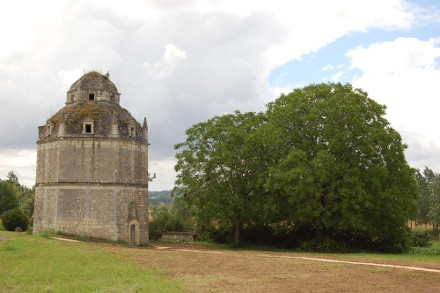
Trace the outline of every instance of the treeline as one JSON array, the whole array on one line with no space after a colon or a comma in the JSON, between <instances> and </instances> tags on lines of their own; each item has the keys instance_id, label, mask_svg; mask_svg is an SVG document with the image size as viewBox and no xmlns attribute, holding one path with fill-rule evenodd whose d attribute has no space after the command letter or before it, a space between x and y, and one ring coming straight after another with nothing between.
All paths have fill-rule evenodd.
<instances>
[{"instance_id":1,"label":"treeline","mask_svg":"<svg viewBox=\"0 0 440 293\"><path fill-rule=\"evenodd\" d=\"M30 226L32 226L32 220L34 208L34 204L35 188L30 188L20 184L18 178L13 171L10 171L7 176L6 180L0 180L0 218L1 218L3 227L9 230L14 230L18 228L25 230Z\"/></svg>"},{"instance_id":2,"label":"treeline","mask_svg":"<svg viewBox=\"0 0 440 293\"><path fill-rule=\"evenodd\" d=\"M149 204L150 206L161 205L170 205L172 201L171 192L170 190L165 190L163 191L149 191L148 194L148 198Z\"/></svg>"},{"instance_id":3,"label":"treeline","mask_svg":"<svg viewBox=\"0 0 440 293\"><path fill-rule=\"evenodd\" d=\"M385 118L386 107L369 98L367 93L348 84L331 83L307 86L280 97L267 105L267 110L262 113L251 112L222 115L194 125L186 131L186 141L175 145L177 162L176 167L177 179L172 193L181 195L181 199L195 219L197 236L201 238L206 237L219 241L234 242L237 246L242 242L267 244L315 250L366 249L385 251L404 251L409 247L411 235L406 222L416 217L418 192L415 170L409 167L404 156L405 145L397 131L393 129Z\"/></svg>"},{"instance_id":4,"label":"treeline","mask_svg":"<svg viewBox=\"0 0 440 293\"><path fill-rule=\"evenodd\" d=\"M170 190L166 190L162 191L149 191L149 234L150 240L159 240L164 232L172 231L176 232L193 231L195 226L191 216L187 210L185 204L177 198L172 198Z\"/></svg>"},{"instance_id":5,"label":"treeline","mask_svg":"<svg viewBox=\"0 0 440 293\"><path fill-rule=\"evenodd\" d=\"M416 174L416 180L418 187L419 194L418 201L418 207L416 219L416 223L425 224L431 223L434 227L434 232L437 236L439 235L440 213L440 174L436 173L426 166L422 172L418 171Z\"/></svg>"}]
</instances>

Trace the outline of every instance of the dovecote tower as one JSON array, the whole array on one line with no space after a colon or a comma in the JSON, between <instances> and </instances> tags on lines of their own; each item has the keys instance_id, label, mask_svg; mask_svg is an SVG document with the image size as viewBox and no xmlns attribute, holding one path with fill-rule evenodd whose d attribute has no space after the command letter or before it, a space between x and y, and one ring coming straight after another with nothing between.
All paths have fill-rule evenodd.
<instances>
[{"instance_id":1,"label":"dovecote tower","mask_svg":"<svg viewBox=\"0 0 440 293\"><path fill-rule=\"evenodd\" d=\"M133 245L149 243L148 232L148 132L146 117L141 126L128 111L120 106L120 93L108 77L97 72L89 72L76 81L69 89L65 106L53 116L47 120L46 124L38 127L37 158L34 223L34 234L44 230L52 230L70 234L125 241Z\"/></svg>"}]
</instances>

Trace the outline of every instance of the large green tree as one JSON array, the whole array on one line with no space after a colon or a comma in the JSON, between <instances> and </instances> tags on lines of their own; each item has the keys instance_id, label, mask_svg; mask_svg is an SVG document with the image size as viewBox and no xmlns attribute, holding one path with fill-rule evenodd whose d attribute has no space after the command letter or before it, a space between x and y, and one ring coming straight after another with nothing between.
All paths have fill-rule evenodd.
<instances>
[{"instance_id":1,"label":"large green tree","mask_svg":"<svg viewBox=\"0 0 440 293\"><path fill-rule=\"evenodd\" d=\"M258 154L259 150L253 135L260 125L264 124L264 114L244 113L237 111L235 113L215 117L207 121L194 125L186 131L187 138L185 142L174 145L175 149L179 151L176 156L178 161L175 167L178 174L173 193L178 194L191 206L196 215L200 225L208 222L223 227L235 227L234 244L238 245L240 241L240 236L243 225L255 222L262 216L264 201L262 197L261 158Z\"/></svg>"},{"instance_id":2,"label":"large green tree","mask_svg":"<svg viewBox=\"0 0 440 293\"><path fill-rule=\"evenodd\" d=\"M408 242L406 222L414 214L417 192L413 170L408 166L404 154L405 147L399 134L392 128L384 117L386 108L369 98L365 92L354 88L349 84L338 84L311 85L282 96L268 105L267 116L268 121L259 131L264 138L266 148L272 155L272 163L265 187L272 195L269 202L272 209L272 214L310 232L314 237L330 239L352 245L369 245L375 248L390 250L403 250Z\"/></svg>"}]
</instances>

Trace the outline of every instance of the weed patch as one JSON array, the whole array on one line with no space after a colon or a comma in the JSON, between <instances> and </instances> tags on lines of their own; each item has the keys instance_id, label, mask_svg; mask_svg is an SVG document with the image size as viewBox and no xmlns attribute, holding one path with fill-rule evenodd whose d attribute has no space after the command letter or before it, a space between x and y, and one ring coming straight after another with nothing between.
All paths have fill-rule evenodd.
<instances>
[{"instance_id":1,"label":"weed patch","mask_svg":"<svg viewBox=\"0 0 440 293\"><path fill-rule=\"evenodd\" d=\"M70 239L77 240L81 242L85 242L104 243L111 244L128 246L129 244L126 242L121 240L115 241L107 239L94 237L86 236L82 236L60 232L57 232L52 234L52 236L56 236L55 235L63 237Z\"/></svg>"},{"instance_id":2,"label":"weed patch","mask_svg":"<svg viewBox=\"0 0 440 293\"><path fill-rule=\"evenodd\" d=\"M411 247L409 254L420 255L439 255L440 257L440 247Z\"/></svg>"}]
</instances>

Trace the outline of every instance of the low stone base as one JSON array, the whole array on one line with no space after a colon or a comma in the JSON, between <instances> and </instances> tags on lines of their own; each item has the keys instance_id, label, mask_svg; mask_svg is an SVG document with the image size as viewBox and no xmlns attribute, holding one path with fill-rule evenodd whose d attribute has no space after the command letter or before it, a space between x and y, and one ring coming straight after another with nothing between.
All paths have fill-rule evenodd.
<instances>
[{"instance_id":1,"label":"low stone base","mask_svg":"<svg viewBox=\"0 0 440 293\"><path fill-rule=\"evenodd\" d=\"M161 240L174 241L194 242L194 237L192 233L186 232L166 232L162 234L161 239Z\"/></svg>"}]
</instances>

